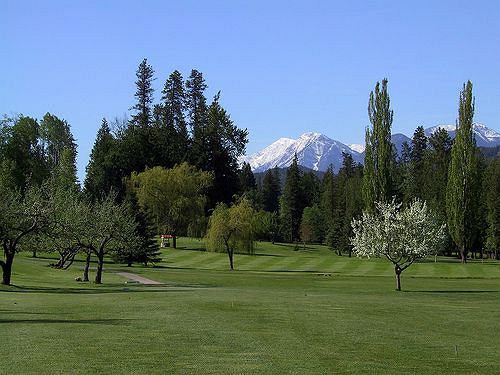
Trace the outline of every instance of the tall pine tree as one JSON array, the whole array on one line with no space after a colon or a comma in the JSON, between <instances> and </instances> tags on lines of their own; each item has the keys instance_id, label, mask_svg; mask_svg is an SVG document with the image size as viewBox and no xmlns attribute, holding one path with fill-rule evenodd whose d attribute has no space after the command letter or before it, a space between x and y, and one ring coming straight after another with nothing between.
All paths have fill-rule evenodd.
<instances>
[{"instance_id":1,"label":"tall pine tree","mask_svg":"<svg viewBox=\"0 0 500 375\"><path fill-rule=\"evenodd\" d=\"M297 155L295 155L292 164L288 169L283 193L280 198L280 217L282 229L282 234L285 240L290 241L295 241L299 240L300 221L302 216L303 204L301 186L301 176L298 164Z\"/></svg>"},{"instance_id":2,"label":"tall pine tree","mask_svg":"<svg viewBox=\"0 0 500 375\"><path fill-rule=\"evenodd\" d=\"M152 82L154 79L154 71L151 65L148 64L147 59L143 59L138 68L136 75L137 79L135 83L136 85L136 91L135 96L137 100L136 104L131 109L135 110L135 113L132 117L132 125L140 127L146 127L151 124L152 114L152 107L154 90L152 86Z\"/></svg>"}]
</instances>

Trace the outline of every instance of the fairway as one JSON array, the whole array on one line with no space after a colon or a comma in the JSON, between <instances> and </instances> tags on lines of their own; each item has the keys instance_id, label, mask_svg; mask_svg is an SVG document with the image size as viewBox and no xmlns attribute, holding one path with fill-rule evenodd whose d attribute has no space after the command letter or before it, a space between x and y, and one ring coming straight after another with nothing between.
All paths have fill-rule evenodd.
<instances>
[{"instance_id":1,"label":"fairway","mask_svg":"<svg viewBox=\"0 0 500 375\"><path fill-rule=\"evenodd\" d=\"M102 286L74 281L81 273L82 263L77 262L66 272L45 266L53 260L19 254L14 261L13 287L0 286L0 333L4 350L0 373L99 373L136 374L193 373L198 374L361 373L494 374L500 371L500 337L498 333L500 314L500 262L476 261L463 265L448 257L413 265L402 274L402 292L395 292L392 264L381 259L368 260L338 256L323 246L294 247L290 245L258 243L254 255L235 255L235 271L230 272L226 254L204 252L201 241L181 238L178 242L179 249L164 249L162 262L154 268L128 267L106 263ZM126 283L115 271L130 272L163 283L157 286Z\"/></svg>"}]
</instances>

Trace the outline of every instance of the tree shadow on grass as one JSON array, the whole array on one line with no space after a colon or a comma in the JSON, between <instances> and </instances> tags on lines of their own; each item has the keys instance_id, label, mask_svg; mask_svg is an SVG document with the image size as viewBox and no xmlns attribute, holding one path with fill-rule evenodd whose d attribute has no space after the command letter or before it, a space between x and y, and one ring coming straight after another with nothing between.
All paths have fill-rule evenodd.
<instances>
[{"instance_id":1,"label":"tree shadow on grass","mask_svg":"<svg viewBox=\"0 0 500 375\"><path fill-rule=\"evenodd\" d=\"M0 324L7 324L19 323L23 324L27 323L32 324L49 324L53 323L60 324L81 324L104 325L122 325L125 323L129 323L133 321L132 319L118 319L69 319L68 320L62 319L0 319Z\"/></svg>"},{"instance_id":2,"label":"tree shadow on grass","mask_svg":"<svg viewBox=\"0 0 500 375\"><path fill-rule=\"evenodd\" d=\"M404 293L456 293L466 293L470 294L481 293L500 293L500 290L403 290Z\"/></svg>"},{"instance_id":3,"label":"tree shadow on grass","mask_svg":"<svg viewBox=\"0 0 500 375\"><path fill-rule=\"evenodd\" d=\"M43 287L21 286L12 286L12 288L6 289L1 289L0 293L4 292L11 293L27 293L70 294L86 294L91 295L96 294L131 293L157 293L180 292L187 292L197 289L208 288L212 286L193 284L182 284L145 285L140 284L132 286L122 287L114 286L111 288L102 289L98 287L94 288L57 288Z\"/></svg>"}]
</instances>

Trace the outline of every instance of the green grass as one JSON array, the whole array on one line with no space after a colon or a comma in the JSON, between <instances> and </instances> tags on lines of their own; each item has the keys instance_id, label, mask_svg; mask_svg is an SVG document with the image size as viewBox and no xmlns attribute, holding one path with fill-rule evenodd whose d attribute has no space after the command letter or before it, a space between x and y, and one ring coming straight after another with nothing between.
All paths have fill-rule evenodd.
<instances>
[{"instance_id":1,"label":"green grass","mask_svg":"<svg viewBox=\"0 0 500 375\"><path fill-rule=\"evenodd\" d=\"M321 373L428 373L495 374L500 370L500 338L498 331L500 312L500 263L488 261L462 265L453 260L442 258L414 265L402 274L403 292L394 292L393 268L385 260L366 260L336 256L322 246L309 246L295 251L293 246L259 243L254 256L235 255L235 272L228 271L227 255L205 252L200 241L180 238L178 250L166 249L163 253L164 261L155 268L125 267L107 264L102 286L73 281L81 272L82 263L75 263L67 272L46 267L50 260L30 258L21 254L14 261L13 287L0 287L0 333L3 349L0 373L123 373L137 374L166 373L242 373ZM133 285L111 272L118 269L130 271L164 283L160 286Z\"/></svg>"}]
</instances>

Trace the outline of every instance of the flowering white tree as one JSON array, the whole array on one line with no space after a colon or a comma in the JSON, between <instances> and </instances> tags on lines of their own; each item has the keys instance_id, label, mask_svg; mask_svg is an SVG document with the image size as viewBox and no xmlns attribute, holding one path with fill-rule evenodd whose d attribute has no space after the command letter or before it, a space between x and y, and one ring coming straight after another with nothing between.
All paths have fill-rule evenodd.
<instances>
[{"instance_id":1,"label":"flowering white tree","mask_svg":"<svg viewBox=\"0 0 500 375\"><path fill-rule=\"evenodd\" d=\"M350 240L357 257L385 257L395 265L396 289L401 291L400 274L414 262L431 254L442 244L445 238L445 224L440 225L425 203L415 199L408 208L400 209L402 204L380 202L376 202L376 212L372 213L365 211L359 220L354 219L352 223L354 236Z\"/></svg>"}]
</instances>

